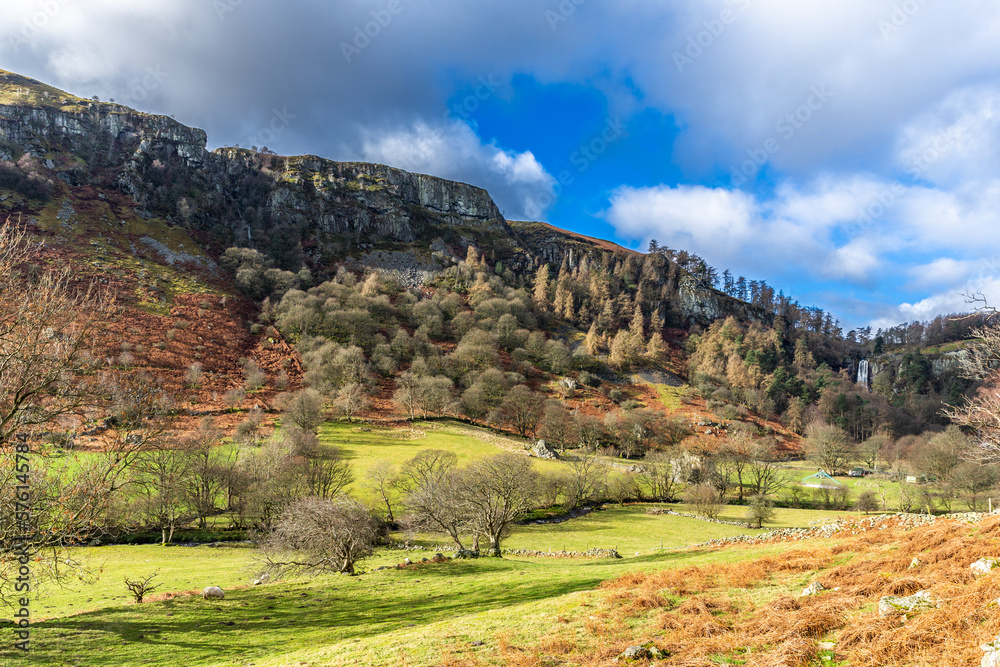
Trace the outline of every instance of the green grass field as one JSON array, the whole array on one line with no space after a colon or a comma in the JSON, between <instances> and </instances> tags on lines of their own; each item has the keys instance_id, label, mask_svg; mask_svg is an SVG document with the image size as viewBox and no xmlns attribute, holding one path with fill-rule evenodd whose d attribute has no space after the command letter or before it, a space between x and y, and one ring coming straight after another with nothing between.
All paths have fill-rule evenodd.
<instances>
[{"instance_id":1,"label":"green grass field","mask_svg":"<svg viewBox=\"0 0 1000 667\"><path fill-rule=\"evenodd\" d=\"M517 527L505 546L518 548L583 550L592 546L617 547L625 559L504 558L457 561L400 570L392 569L351 577L331 576L275 582L252 588L254 550L246 546L206 547L118 546L76 549L72 555L91 567L91 577L63 589L49 586L37 591L32 603L33 616L31 665L169 665L181 659L188 665L271 665L436 664L445 653L472 651L472 641L486 641L486 651L499 633L536 633L555 616L577 610L598 583L628 572L753 557L786 547L770 546L749 551L678 549L714 538L755 531L680 517L647 515L645 505L608 508L561 524ZM157 570L161 587L150 601L136 606L127 595L122 579L143 576ZM807 525L830 514L783 509L777 523ZM224 601L205 601L198 595L171 595L200 589L217 584L228 592ZM382 550L364 566L397 564L408 553ZM5 645L0 651L0 665L16 658Z\"/></svg>"},{"instance_id":2,"label":"green grass field","mask_svg":"<svg viewBox=\"0 0 1000 667\"><path fill-rule=\"evenodd\" d=\"M365 502L374 503L376 499L372 491L364 485L366 472L377 462L387 460L399 467L425 449L438 449L452 452L456 455L459 466L464 466L477 460L506 451L524 451L533 441L497 434L489 430L449 421L415 421L408 429L390 428L340 422L327 422L320 430L321 443L338 447L351 466L356 479L348 491ZM567 462L532 458L534 469L545 474L567 471Z\"/></svg>"}]
</instances>

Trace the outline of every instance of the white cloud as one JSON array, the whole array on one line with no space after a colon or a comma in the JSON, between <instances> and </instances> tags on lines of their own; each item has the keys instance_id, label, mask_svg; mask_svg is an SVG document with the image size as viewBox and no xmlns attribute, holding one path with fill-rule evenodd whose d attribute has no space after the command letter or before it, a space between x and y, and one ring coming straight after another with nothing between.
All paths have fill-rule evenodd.
<instances>
[{"instance_id":1,"label":"white cloud","mask_svg":"<svg viewBox=\"0 0 1000 667\"><path fill-rule=\"evenodd\" d=\"M555 178L551 176L529 151L518 153L502 149L494 143L484 144L471 128L463 122L453 121L435 126L422 122L394 130L363 128L361 154L363 160L384 163L407 170L467 182L487 189L507 219L543 220L554 199Z\"/></svg>"},{"instance_id":2,"label":"white cloud","mask_svg":"<svg viewBox=\"0 0 1000 667\"><path fill-rule=\"evenodd\" d=\"M946 186L953 186L984 179L1000 177L1000 89L995 86L961 88L949 94L943 101L928 112L921 114L900 130L896 146L896 162L907 176Z\"/></svg>"},{"instance_id":3,"label":"white cloud","mask_svg":"<svg viewBox=\"0 0 1000 667\"><path fill-rule=\"evenodd\" d=\"M650 188L621 187L613 194L606 218L621 235L646 241L656 237L662 245L703 253L710 247L716 255L729 256L740 251L756 232L755 221L759 219L757 206L752 197L741 192L695 186L679 186L675 188L661 186Z\"/></svg>"}]
</instances>

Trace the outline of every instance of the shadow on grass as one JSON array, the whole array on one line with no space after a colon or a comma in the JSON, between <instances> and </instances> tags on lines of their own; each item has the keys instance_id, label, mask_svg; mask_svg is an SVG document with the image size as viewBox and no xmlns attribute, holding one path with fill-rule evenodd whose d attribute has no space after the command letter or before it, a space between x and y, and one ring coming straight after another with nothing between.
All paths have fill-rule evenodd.
<instances>
[{"instance_id":1,"label":"shadow on grass","mask_svg":"<svg viewBox=\"0 0 1000 667\"><path fill-rule=\"evenodd\" d=\"M262 587L230 591L226 600L207 601L197 597L177 598L162 602L122 606L39 623L32 627L31 664L50 665L78 664L95 665L174 665L181 659L185 665L214 664L278 656L291 651L417 627L470 614L556 598L569 593L591 589L613 574L602 568L583 564L569 568L505 559L484 559L388 571L357 578L325 578L303 582L277 583ZM4 646L0 663L10 665L12 656Z\"/></svg>"}]
</instances>

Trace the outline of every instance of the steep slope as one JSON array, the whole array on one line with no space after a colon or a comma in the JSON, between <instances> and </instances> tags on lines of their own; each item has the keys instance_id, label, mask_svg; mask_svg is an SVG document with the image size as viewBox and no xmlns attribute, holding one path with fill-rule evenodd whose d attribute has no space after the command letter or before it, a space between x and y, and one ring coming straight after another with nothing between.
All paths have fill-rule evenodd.
<instances>
[{"instance_id":1,"label":"steep slope","mask_svg":"<svg viewBox=\"0 0 1000 667\"><path fill-rule=\"evenodd\" d=\"M0 71L0 214L45 242L39 262L70 266L81 281L92 281L112 292L124 310L121 318L108 324L103 356L116 366L148 370L182 398L192 415L271 407L278 392L301 385L302 361L275 327L259 324L260 303L269 290L251 292L217 263L227 247L253 248L293 281L284 287L318 285L344 269L372 268L394 274L410 287L418 287L463 260L473 246L490 270L516 286L530 285L539 266L551 264L553 276L591 266L610 278L613 319L628 320L633 302L641 302L652 326L664 329L674 372L685 372L680 344L688 327L728 316L766 322L772 315L706 286L662 254L646 255L536 222L507 222L485 189L377 164L334 161L315 156L286 157L235 147L207 150L207 134L164 116L141 113L119 104L83 99L14 73ZM269 381L244 396L246 379L260 368ZM375 405L388 406L389 383Z\"/></svg>"},{"instance_id":2,"label":"steep slope","mask_svg":"<svg viewBox=\"0 0 1000 667\"><path fill-rule=\"evenodd\" d=\"M0 159L15 161L31 154L40 160L40 177L75 188L91 186L106 196L115 191L127 195L136 218L161 221L181 228L214 256L233 244L254 247L275 260L280 268L296 271L307 265L318 278L331 275L346 258L377 265L382 255L371 256L373 251L406 251L394 260L426 270L449 265L462 257L469 244L488 249L488 259L519 272L531 271L542 262L577 264L582 257L599 258L608 253L622 257L636 254L613 244L571 234L540 223L507 224L485 189L376 164L337 162L314 156L281 157L238 148L206 149L206 134L165 117L140 113L118 104L82 99L16 74L0 72ZM766 316L721 293L689 282L677 306L680 318L704 323L736 311L756 319ZM8 211L30 212L30 203L16 198L5 204ZM665 284L670 262L653 267Z\"/></svg>"}]
</instances>

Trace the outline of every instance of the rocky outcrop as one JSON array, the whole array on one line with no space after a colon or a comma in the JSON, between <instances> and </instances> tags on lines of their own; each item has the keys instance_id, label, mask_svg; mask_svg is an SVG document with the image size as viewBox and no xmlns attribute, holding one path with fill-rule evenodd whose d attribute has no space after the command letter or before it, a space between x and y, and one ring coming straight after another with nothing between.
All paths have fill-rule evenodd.
<instances>
[{"instance_id":1,"label":"rocky outcrop","mask_svg":"<svg viewBox=\"0 0 1000 667\"><path fill-rule=\"evenodd\" d=\"M694 277L686 275L681 278L679 289L677 309L685 315L689 324L706 324L731 315L769 325L773 323L773 314L727 295L717 290L700 285Z\"/></svg>"},{"instance_id":2,"label":"rocky outcrop","mask_svg":"<svg viewBox=\"0 0 1000 667\"><path fill-rule=\"evenodd\" d=\"M285 160L285 167L267 201L267 206L275 217L299 225L315 225L320 235L349 235L362 242L392 241L412 244L425 234L429 225L445 225L469 228L501 234L510 233L506 222L485 189L420 174L414 174L380 164L344 163L309 156Z\"/></svg>"},{"instance_id":3,"label":"rocky outcrop","mask_svg":"<svg viewBox=\"0 0 1000 667\"><path fill-rule=\"evenodd\" d=\"M271 256L280 268L296 271L307 265L316 279L323 280L345 261L389 271L409 285L417 285L466 254L467 247L476 245L500 273L509 269L523 279L544 262L572 271L595 270L615 277L618 292L642 288L648 311L659 313L660 325L706 324L729 315L768 323L770 314L699 283L660 253L646 255L603 241L533 222L508 224L485 189L379 164L334 161L311 155L284 157L233 146L208 152L205 131L187 127L168 117L141 113L122 105L79 98L19 75L0 71L0 159L12 159L25 152L38 156L57 178L70 184L119 189L135 201L135 214L176 224L217 253L231 245L247 245ZM190 258L169 255L169 263L186 262ZM413 263L399 257L401 251L415 256Z\"/></svg>"}]
</instances>

